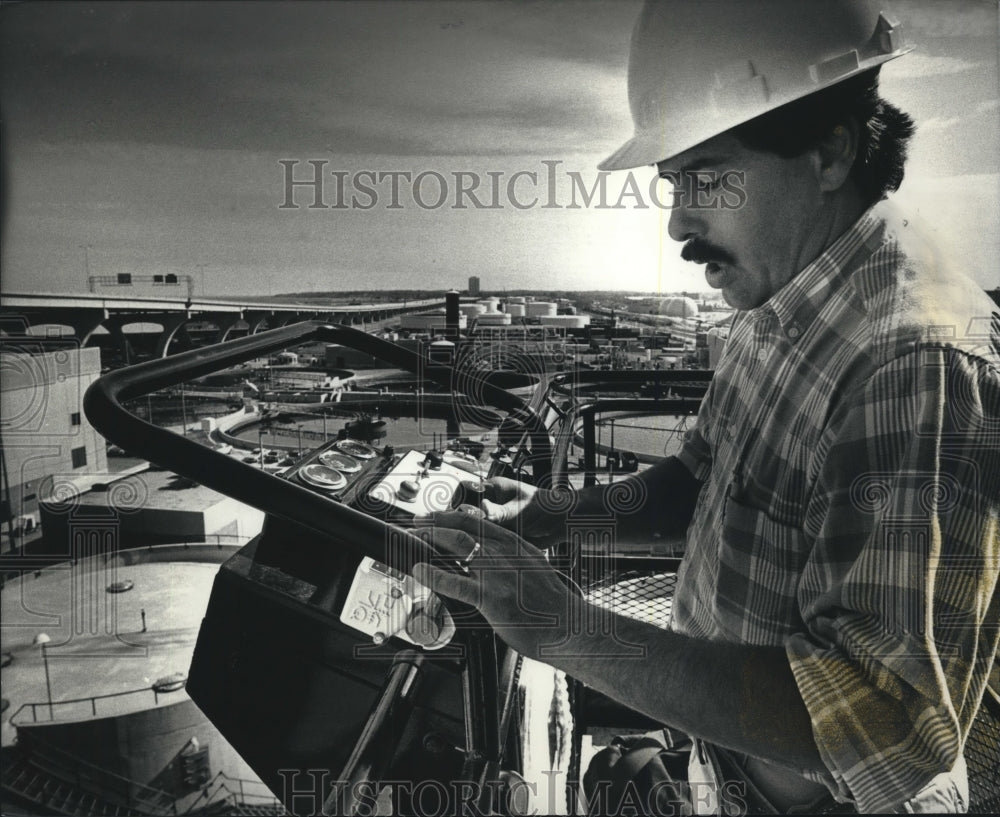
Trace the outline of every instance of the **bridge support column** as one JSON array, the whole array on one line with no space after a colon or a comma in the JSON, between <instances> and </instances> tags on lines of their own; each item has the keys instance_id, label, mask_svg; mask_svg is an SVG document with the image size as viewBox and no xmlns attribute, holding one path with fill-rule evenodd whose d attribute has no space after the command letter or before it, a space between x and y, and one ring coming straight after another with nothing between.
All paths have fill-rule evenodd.
<instances>
[{"instance_id":1,"label":"bridge support column","mask_svg":"<svg viewBox=\"0 0 1000 817\"><path fill-rule=\"evenodd\" d=\"M163 315L158 322L163 326L163 331L158 340L154 356L160 358L164 358L168 356L169 347L175 336L179 338L185 350L195 348L184 327L191 319L188 312L172 315Z\"/></svg>"},{"instance_id":2,"label":"bridge support column","mask_svg":"<svg viewBox=\"0 0 1000 817\"><path fill-rule=\"evenodd\" d=\"M276 328L299 322L301 319L299 313L289 312L282 312L284 313L273 314L268 317L268 325L272 328Z\"/></svg>"},{"instance_id":3,"label":"bridge support column","mask_svg":"<svg viewBox=\"0 0 1000 817\"><path fill-rule=\"evenodd\" d=\"M40 313L37 317L45 320L32 320L31 323L49 323L73 327L74 336L79 340L81 347L85 346L91 335L109 318L109 313L103 308L84 309L55 310L48 314Z\"/></svg>"},{"instance_id":4,"label":"bridge support column","mask_svg":"<svg viewBox=\"0 0 1000 817\"><path fill-rule=\"evenodd\" d=\"M109 313L103 309L98 309L94 310L88 310L75 316L73 322L69 325L73 326L75 335L79 339L81 347L85 347L92 335L109 317Z\"/></svg>"},{"instance_id":5,"label":"bridge support column","mask_svg":"<svg viewBox=\"0 0 1000 817\"><path fill-rule=\"evenodd\" d=\"M121 353L124 364L129 365L134 362L135 356L135 351L126 334L122 329L125 324L134 322L131 317L118 316L114 316L104 323L115 344Z\"/></svg>"},{"instance_id":6,"label":"bridge support column","mask_svg":"<svg viewBox=\"0 0 1000 817\"><path fill-rule=\"evenodd\" d=\"M270 315L267 313L259 311L245 311L242 318L248 323L248 335L252 335L256 334L262 330L266 322L271 329L269 321Z\"/></svg>"},{"instance_id":7,"label":"bridge support column","mask_svg":"<svg viewBox=\"0 0 1000 817\"><path fill-rule=\"evenodd\" d=\"M217 325L218 329L217 333L213 341L215 343L222 343L227 339L231 331L237 324L243 320L241 315L234 313L228 314L217 314L211 316L212 321Z\"/></svg>"}]
</instances>

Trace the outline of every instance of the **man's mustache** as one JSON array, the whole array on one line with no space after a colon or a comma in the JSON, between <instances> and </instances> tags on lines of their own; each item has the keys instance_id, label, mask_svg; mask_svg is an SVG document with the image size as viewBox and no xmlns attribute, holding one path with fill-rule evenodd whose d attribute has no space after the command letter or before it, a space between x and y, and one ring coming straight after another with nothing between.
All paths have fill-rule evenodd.
<instances>
[{"instance_id":1,"label":"man's mustache","mask_svg":"<svg viewBox=\"0 0 1000 817\"><path fill-rule=\"evenodd\" d=\"M705 241L698 239L691 239L682 247L681 256L683 260L698 264L717 263L734 264L735 260L728 252Z\"/></svg>"}]
</instances>

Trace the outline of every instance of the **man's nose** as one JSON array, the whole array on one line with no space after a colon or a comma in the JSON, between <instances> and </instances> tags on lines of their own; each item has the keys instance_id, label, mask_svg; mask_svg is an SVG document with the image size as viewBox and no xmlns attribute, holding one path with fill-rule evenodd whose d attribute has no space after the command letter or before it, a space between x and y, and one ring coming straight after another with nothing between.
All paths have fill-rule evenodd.
<instances>
[{"instance_id":1,"label":"man's nose","mask_svg":"<svg viewBox=\"0 0 1000 817\"><path fill-rule=\"evenodd\" d=\"M676 190L668 222L668 233L671 239L680 242L685 242L701 234L700 220L690 206L689 198L682 192Z\"/></svg>"}]
</instances>

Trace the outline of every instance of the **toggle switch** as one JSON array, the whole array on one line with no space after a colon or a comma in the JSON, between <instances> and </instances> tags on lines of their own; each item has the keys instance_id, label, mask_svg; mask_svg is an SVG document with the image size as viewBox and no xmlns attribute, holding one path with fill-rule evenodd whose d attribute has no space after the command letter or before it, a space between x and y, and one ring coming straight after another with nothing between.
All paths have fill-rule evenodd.
<instances>
[{"instance_id":1,"label":"toggle switch","mask_svg":"<svg viewBox=\"0 0 1000 817\"><path fill-rule=\"evenodd\" d=\"M457 507L461 505L470 505L477 508L480 507L486 488L482 482L473 480L462 480L458 484L453 501L453 507Z\"/></svg>"}]
</instances>

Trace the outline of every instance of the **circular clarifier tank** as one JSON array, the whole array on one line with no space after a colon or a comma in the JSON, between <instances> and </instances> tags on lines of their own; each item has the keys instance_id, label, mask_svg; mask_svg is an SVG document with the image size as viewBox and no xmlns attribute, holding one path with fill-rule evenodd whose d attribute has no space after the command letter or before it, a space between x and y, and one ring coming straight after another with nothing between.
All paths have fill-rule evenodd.
<instances>
[{"instance_id":1,"label":"circular clarifier tank","mask_svg":"<svg viewBox=\"0 0 1000 817\"><path fill-rule=\"evenodd\" d=\"M128 551L113 559L97 557L59 564L6 581L0 596L0 637L3 653L12 659L2 669L4 696L10 703L3 725L2 745L12 745L16 732L10 722L64 722L115 716L172 703L187 697L182 688L163 696L154 695L152 688L157 679L187 672L218 564L234 551L205 545ZM171 557L190 554L192 561L180 561Z\"/></svg>"}]
</instances>

